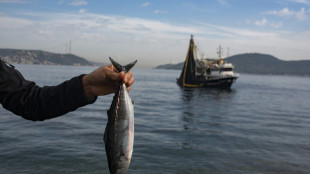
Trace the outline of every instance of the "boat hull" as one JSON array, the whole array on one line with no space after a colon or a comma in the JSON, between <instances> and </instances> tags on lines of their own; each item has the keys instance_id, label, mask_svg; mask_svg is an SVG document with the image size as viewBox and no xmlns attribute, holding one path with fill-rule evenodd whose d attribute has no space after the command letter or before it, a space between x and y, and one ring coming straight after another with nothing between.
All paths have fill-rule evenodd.
<instances>
[{"instance_id":1,"label":"boat hull","mask_svg":"<svg viewBox=\"0 0 310 174\"><path fill-rule=\"evenodd\" d=\"M209 88L230 88L235 81L236 81L238 77L235 77L231 76L233 77L229 77L213 79L198 78L194 81L191 82L194 82L190 84L186 84L180 83L180 81L181 80L177 79L177 84L181 86L181 87L188 88L196 87Z\"/></svg>"}]
</instances>

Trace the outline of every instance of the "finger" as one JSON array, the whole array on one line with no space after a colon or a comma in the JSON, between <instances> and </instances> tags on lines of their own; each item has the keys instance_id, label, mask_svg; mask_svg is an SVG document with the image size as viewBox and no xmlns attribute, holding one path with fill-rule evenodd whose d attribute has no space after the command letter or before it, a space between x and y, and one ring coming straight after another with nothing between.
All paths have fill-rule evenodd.
<instances>
[{"instance_id":1,"label":"finger","mask_svg":"<svg viewBox=\"0 0 310 174\"><path fill-rule=\"evenodd\" d=\"M127 80L128 79L132 77L132 71L131 73L130 71L126 73Z\"/></svg>"},{"instance_id":2,"label":"finger","mask_svg":"<svg viewBox=\"0 0 310 174\"><path fill-rule=\"evenodd\" d=\"M128 83L125 83L126 87L131 87L135 80L133 77L126 82Z\"/></svg>"},{"instance_id":3,"label":"finger","mask_svg":"<svg viewBox=\"0 0 310 174\"><path fill-rule=\"evenodd\" d=\"M111 63L110 65L106 66L114 72L119 72Z\"/></svg>"},{"instance_id":4,"label":"finger","mask_svg":"<svg viewBox=\"0 0 310 174\"><path fill-rule=\"evenodd\" d=\"M127 84L130 80L132 78L132 74L129 70L129 72L127 72L122 80L123 80L123 83Z\"/></svg>"},{"instance_id":5,"label":"finger","mask_svg":"<svg viewBox=\"0 0 310 174\"><path fill-rule=\"evenodd\" d=\"M122 71L119 73L120 79L124 79L125 75L126 74Z\"/></svg>"},{"instance_id":6,"label":"finger","mask_svg":"<svg viewBox=\"0 0 310 174\"><path fill-rule=\"evenodd\" d=\"M111 71L106 71L107 77L111 79L111 80L118 81L121 79L122 79L121 74L123 72L119 73Z\"/></svg>"},{"instance_id":7,"label":"finger","mask_svg":"<svg viewBox=\"0 0 310 174\"><path fill-rule=\"evenodd\" d=\"M128 87L126 88L128 92L131 90L131 87Z\"/></svg>"},{"instance_id":8,"label":"finger","mask_svg":"<svg viewBox=\"0 0 310 174\"><path fill-rule=\"evenodd\" d=\"M115 67L114 69L114 66L111 64L107 66L108 68L114 71Z\"/></svg>"}]
</instances>

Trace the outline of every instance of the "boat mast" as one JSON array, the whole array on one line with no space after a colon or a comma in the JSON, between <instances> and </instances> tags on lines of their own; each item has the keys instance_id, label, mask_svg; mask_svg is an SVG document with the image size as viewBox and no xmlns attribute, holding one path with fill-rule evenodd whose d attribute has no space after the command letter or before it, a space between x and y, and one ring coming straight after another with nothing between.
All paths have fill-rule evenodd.
<instances>
[{"instance_id":1,"label":"boat mast","mask_svg":"<svg viewBox=\"0 0 310 174\"><path fill-rule=\"evenodd\" d=\"M218 56L219 54L219 59L223 58L222 57L223 49L220 44L217 52Z\"/></svg>"}]
</instances>

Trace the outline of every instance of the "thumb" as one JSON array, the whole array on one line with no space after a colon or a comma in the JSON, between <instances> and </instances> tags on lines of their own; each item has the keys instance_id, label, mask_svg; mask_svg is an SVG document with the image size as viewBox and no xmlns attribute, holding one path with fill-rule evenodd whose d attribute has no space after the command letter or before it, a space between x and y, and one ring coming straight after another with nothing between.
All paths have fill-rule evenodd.
<instances>
[{"instance_id":1,"label":"thumb","mask_svg":"<svg viewBox=\"0 0 310 174\"><path fill-rule=\"evenodd\" d=\"M118 81L121 80L122 76L121 74L124 72L119 73L111 71L110 71L108 72L107 73L107 77L114 81Z\"/></svg>"}]
</instances>

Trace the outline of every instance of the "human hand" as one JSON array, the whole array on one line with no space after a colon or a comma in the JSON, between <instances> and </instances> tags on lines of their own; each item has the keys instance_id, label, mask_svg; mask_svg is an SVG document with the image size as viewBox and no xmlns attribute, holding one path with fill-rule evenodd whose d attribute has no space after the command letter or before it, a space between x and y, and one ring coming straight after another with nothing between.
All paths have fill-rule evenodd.
<instances>
[{"instance_id":1,"label":"human hand","mask_svg":"<svg viewBox=\"0 0 310 174\"><path fill-rule=\"evenodd\" d=\"M121 79L123 82L126 86L128 91L130 90L133 83L134 83L134 79L131 72L130 71L125 74L122 72L119 73L113 66L114 65L111 65L107 66L103 66L84 76L82 82L83 80L83 86L85 94L88 99L92 99L97 96L110 94L116 91L117 88Z\"/></svg>"}]
</instances>

